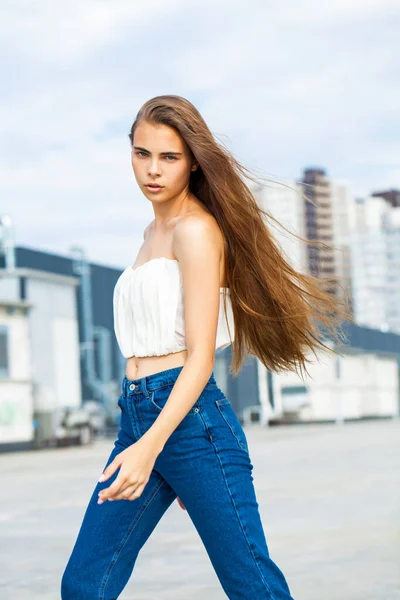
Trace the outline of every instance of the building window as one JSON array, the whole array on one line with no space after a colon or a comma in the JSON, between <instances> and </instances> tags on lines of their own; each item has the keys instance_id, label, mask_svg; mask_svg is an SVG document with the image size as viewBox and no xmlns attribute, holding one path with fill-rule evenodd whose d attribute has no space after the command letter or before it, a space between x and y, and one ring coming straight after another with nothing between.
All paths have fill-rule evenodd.
<instances>
[{"instance_id":1,"label":"building window","mask_svg":"<svg viewBox=\"0 0 400 600\"><path fill-rule=\"evenodd\" d=\"M0 325L0 378L7 378L9 375L8 346L8 328L4 325Z\"/></svg>"}]
</instances>

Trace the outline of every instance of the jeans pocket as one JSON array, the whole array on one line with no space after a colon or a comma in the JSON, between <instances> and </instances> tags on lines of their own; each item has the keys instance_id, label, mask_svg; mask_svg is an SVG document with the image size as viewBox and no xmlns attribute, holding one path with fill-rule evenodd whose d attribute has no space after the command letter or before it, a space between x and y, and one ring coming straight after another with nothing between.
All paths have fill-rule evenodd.
<instances>
[{"instance_id":1,"label":"jeans pocket","mask_svg":"<svg viewBox=\"0 0 400 600\"><path fill-rule=\"evenodd\" d=\"M167 402L173 388L173 384L169 384L155 389L150 392L149 399L150 404L157 412L161 412ZM188 414L197 414L199 405L198 399L189 411Z\"/></svg>"},{"instance_id":2,"label":"jeans pocket","mask_svg":"<svg viewBox=\"0 0 400 600\"><path fill-rule=\"evenodd\" d=\"M223 398L218 399L214 401L222 417L228 426L230 430L238 444L240 448L248 452L249 450L246 436L242 426L239 420L228 399L224 396Z\"/></svg>"},{"instance_id":3,"label":"jeans pocket","mask_svg":"<svg viewBox=\"0 0 400 600\"><path fill-rule=\"evenodd\" d=\"M157 412L161 412L167 401L171 392L172 386L164 386L159 388L158 388L151 391L149 397L149 401L151 405Z\"/></svg>"}]
</instances>

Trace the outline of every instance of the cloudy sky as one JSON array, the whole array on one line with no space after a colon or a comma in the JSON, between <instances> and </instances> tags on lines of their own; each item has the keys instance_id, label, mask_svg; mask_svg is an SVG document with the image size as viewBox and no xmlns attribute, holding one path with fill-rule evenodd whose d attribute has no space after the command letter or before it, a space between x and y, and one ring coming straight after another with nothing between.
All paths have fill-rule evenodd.
<instances>
[{"instance_id":1,"label":"cloudy sky","mask_svg":"<svg viewBox=\"0 0 400 600\"><path fill-rule=\"evenodd\" d=\"M71 245L84 245L90 260L121 268L133 262L142 240L143 227L153 218L152 204L140 193L131 171L128 132L138 110L147 99L160 94L177 94L186 97L199 109L214 134L245 164L271 179L299 178L305 165L323 166L332 178L346 182L355 195L365 195L376 189L400 186L400 73L398 64L400 12L398 0L339 0L331 1L289 0L277 3L266 0L209 0L193 3L182 0L135 2L128 0L35 0L3 0L0 10L0 213L12 216L17 244L67 254Z\"/></svg>"}]
</instances>

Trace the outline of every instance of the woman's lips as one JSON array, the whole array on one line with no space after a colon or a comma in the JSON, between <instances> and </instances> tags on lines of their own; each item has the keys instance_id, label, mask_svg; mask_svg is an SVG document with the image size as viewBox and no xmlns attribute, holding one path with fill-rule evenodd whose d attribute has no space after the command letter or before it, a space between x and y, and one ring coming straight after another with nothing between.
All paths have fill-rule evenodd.
<instances>
[{"instance_id":1,"label":"woman's lips","mask_svg":"<svg viewBox=\"0 0 400 600\"><path fill-rule=\"evenodd\" d=\"M148 185L144 186L150 191L152 192L156 192L162 190L163 188L163 186L155 186Z\"/></svg>"}]
</instances>

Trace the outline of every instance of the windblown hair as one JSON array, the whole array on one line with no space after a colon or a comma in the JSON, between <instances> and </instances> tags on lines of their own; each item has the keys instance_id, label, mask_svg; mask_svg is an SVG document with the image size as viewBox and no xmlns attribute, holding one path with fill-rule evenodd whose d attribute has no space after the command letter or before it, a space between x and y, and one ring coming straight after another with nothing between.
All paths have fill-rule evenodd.
<instances>
[{"instance_id":1,"label":"windblown hair","mask_svg":"<svg viewBox=\"0 0 400 600\"><path fill-rule=\"evenodd\" d=\"M279 223L269 212L262 209L246 182L246 178L260 185L260 180L246 167L240 163L222 143L217 142L198 110L185 98L174 95L161 95L148 100L139 111L129 133L130 141L133 147L135 129L140 122L144 121L154 125L160 124L173 127L182 137L200 166L191 175L189 189L213 214L224 236L226 285L230 290L235 331L230 372L237 376L248 353L254 355L272 372L295 371L302 377L311 352L317 357L316 350L338 353L331 346L324 343L324 336L328 333L339 344L347 341L340 325L343 319L352 320L347 299L341 299L325 285L334 281L299 272L290 265L269 230L268 221ZM313 246L327 246L312 239ZM295 235L307 245L312 242Z\"/></svg>"}]
</instances>

